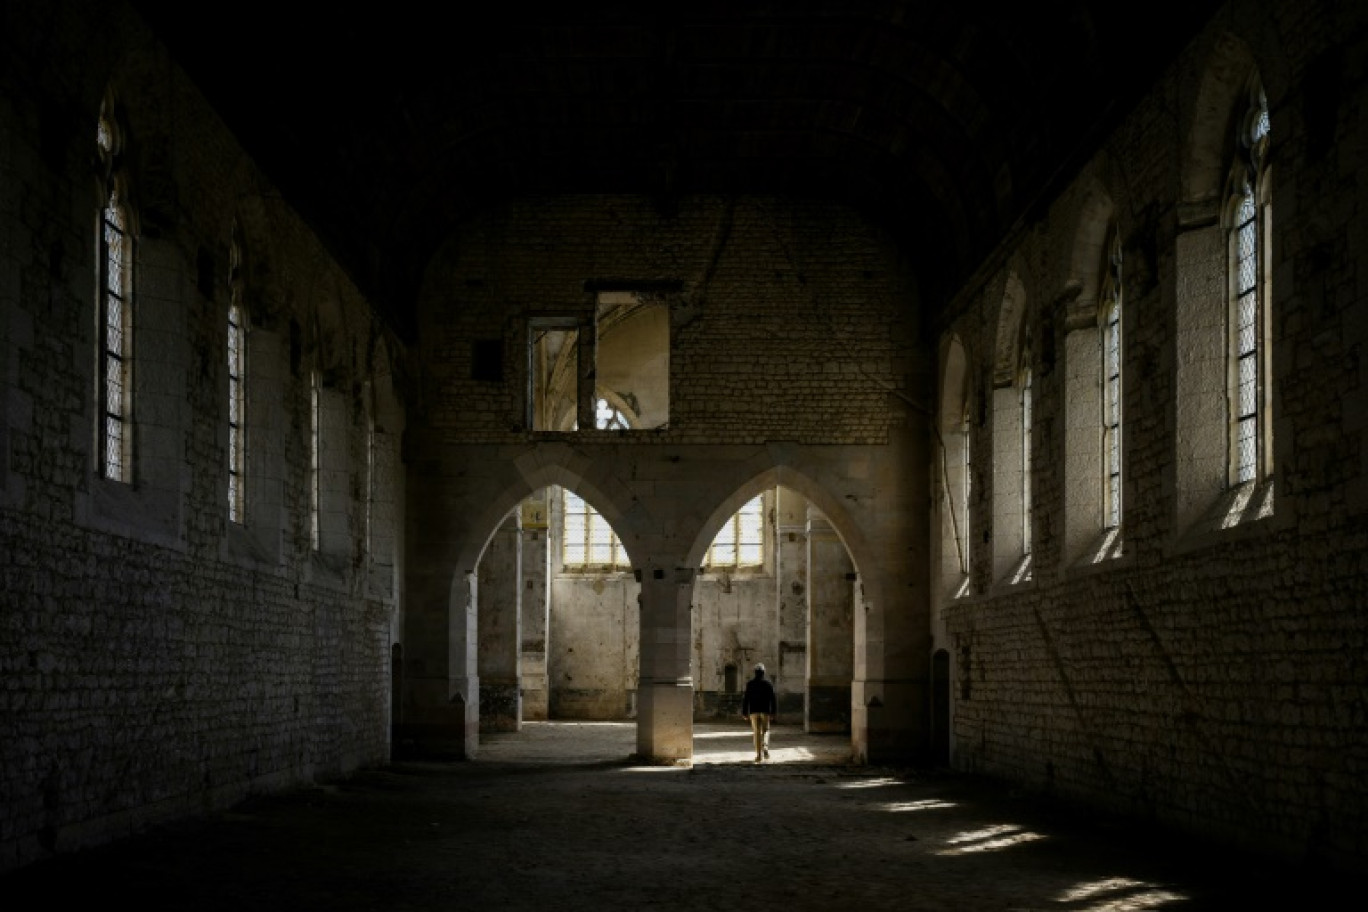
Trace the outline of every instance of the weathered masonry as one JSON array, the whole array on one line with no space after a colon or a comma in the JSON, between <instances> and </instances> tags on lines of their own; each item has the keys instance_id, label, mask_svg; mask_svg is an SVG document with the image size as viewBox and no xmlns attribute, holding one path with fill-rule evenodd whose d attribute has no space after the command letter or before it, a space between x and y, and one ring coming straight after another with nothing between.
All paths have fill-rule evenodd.
<instances>
[{"instance_id":1,"label":"weathered masonry","mask_svg":"<svg viewBox=\"0 0 1368 912\"><path fill-rule=\"evenodd\" d=\"M352 73L293 129L267 117L271 99L215 77L216 58L152 4L18 1L0 15L0 872L149 826L407 756L478 758L482 735L539 719L633 719L642 762L689 763L696 721L733 717L755 662L772 671L785 721L848 734L855 761L957 767L1279 857L1360 870L1368 865L1368 16L1362 3L1230 0L1185 23L1171 52L1106 99L1086 92L1113 36L1093 34L1072 76L1050 31L1007 19L866 12L599 17L529 12L516 35L477 22L452 52L459 86L415 65L412 86ZM394 56L446 60L416 36L398 47L384 30L361 37ZM1034 99L1010 60L1026 60L1043 88ZM1053 106L1070 87L1096 107Z\"/></svg>"}]
</instances>

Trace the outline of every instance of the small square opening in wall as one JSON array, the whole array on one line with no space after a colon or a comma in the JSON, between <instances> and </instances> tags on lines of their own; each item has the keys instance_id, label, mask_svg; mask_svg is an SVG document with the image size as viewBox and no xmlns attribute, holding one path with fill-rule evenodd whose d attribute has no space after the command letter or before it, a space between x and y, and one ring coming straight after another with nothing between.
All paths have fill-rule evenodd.
<instances>
[{"instance_id":1,"label":"small square opening in wall","mask_svg":"<svg viewBox=\"0 0 1368 912\"><path fill-rule=\"evenodd\" d=\"M471 357L471 380L483 382L502 382L504 378L504 348L502 339L477 339L472 342Z\"/></svg>"}]
</instances>

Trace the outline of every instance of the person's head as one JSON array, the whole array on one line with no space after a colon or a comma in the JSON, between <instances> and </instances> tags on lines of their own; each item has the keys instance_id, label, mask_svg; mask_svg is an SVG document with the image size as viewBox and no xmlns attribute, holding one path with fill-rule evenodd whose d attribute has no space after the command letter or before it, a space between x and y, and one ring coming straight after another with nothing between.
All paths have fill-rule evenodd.
<instances>
[{"instance_id":1,"label":"person's head","mask_svg":"<svg viewBox=\"0 0 1368 912\"><path fill-rule=\"evenodd\" d=\"M765 676L765 666L761 663L757 663L754 668L755 677L759 678Z\"/></svg>"}]
</instances>

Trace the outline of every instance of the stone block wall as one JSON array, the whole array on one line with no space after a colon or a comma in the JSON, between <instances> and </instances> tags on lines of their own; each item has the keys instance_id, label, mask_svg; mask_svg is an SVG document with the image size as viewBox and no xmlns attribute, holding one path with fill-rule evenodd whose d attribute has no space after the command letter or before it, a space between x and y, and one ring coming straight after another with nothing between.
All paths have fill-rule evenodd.
<instances>
[{"instance_id":1,"label":"stone block wall","mask_svg":"<svg viewBox=\"0 0 1368 912\"><path fill-rule=\"evenodd\" d=\"M592 326L594 281L611 281L623 287L669 284L671 312L669 367L672 392L668 428L629 436L636 440L680 444L752 444L775 440L884 445L901 414L888 407L889 390L905 389L909 349L918 339L916 291L889 239L856 213L834 204L754 198L695 197L683 202L677 214L666 217L640 196L586 196L517 200L463 226L431 265L422 317L422 357L426 372L425 394L434 432L464 445L526 442L526 374L529 319L556 316L580 317ZM504 376L497 380L472 378L472 359L477 339L502 345Z\"/></svg>"},{"instance_id":2,"label":"stone block wall","mask_svg":"<svg viewBox=\"0 0 1368 912\"><path fill-rule=\"evenodd\" d=\"M6 6L0 46L0 354L0 871L135 832L149 823L224 808L246 796L344 774L389 759L390 653L402 593L395 583L402 518L397 443L403 422L392 380L398 347L298 216L291 212L144 28L119 4L91 5L77 18L67 3ZM97 460L99 332L97 226L102 204L95 175L97 116L108 97L122 126L133 235L132 475L126 483L100 477ZM228 521L227 310L235 280L248 323L246 522ZM309 375L319 369L326 399L323 550L311 546ZM244 269L230 278L229 248L238 241ZM61 36L61 54L34 36Z\"/></svg>"},{"instance_id":3,"label":"stone block wall","mask_svg":"<svg viewBox=\"0 0 1368 912\"><path fill-rule=\"evenodd\" d=\"M1368 864L1368 685L1363 658L1368 639L1368 444L1363 351L1368 340L1368 199L1364 194L1366 13L1358 4L1278 4L1229 4L1034 220L1003 246L956 300L942 332L962 345L970 365L962 396L970 405L972 469L968 592L957 599L952 578L934 584L936 642L949 654L953 765L1293 860L1360 868ZM1234 143L1246 74L1261 76L1271 118L1268 176L1272 212L1267 263L1271 476L1260 484L1226 488L1224 254L1229 221L1218 196ZM1100 445L1098 408L1085 415L1071 409L1080 366L1097 374L1096 306L1107 226L1119 232L1123 257L1123 518L1117 542L1099 550L1101 487L1070 447ZM1033 369L1033 546L1029 577L1013 581L997 549L1015 520L997 498L1020 464L1012 445L1014 408L988 407L995 397L1015 401L1020 340L1029 335L1031 348L1020 359ZM943 484L936 519L943 554L956 547Z\"/></svg>"}]
</instances>

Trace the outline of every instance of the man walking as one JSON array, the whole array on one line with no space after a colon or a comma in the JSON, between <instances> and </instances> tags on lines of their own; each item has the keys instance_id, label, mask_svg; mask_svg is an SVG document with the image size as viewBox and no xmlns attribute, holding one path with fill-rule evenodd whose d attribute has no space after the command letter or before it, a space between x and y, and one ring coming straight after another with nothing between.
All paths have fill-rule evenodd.
<instances>
[{"instance_id":1,"label":"man walking","mask_svg":"<svg viewBox=\"0 0 1368 912\"><path fill-rule=\"evenodd\" d=\"M754 762L759 763L769 758L769 732L777 711L777 701L775 691L771 682L765 678L765 666L761 663L757 663L754 668L754 677L747 682L742 703L742 716L751 723L756 754Z\"/></svg>"}]
</instances>

